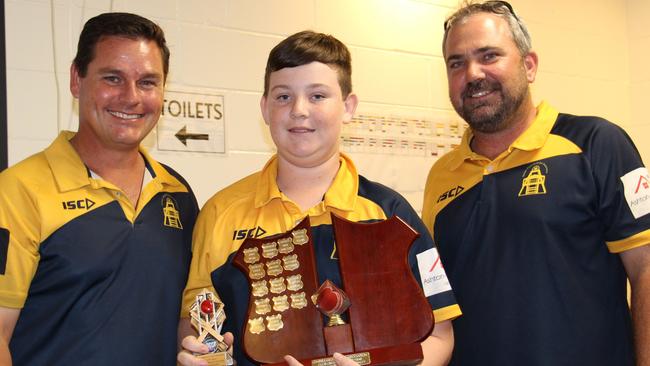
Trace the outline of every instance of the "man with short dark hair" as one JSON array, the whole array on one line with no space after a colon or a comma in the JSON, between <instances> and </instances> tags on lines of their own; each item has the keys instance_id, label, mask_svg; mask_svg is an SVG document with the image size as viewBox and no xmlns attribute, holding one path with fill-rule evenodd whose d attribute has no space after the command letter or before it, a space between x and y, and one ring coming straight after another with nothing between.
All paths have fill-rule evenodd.
<instances>
[{"instance_id":1,"label":"man with short dark hair","mask_svg":"<svg viewBox=\"0 0 650 366\"><path fill-rule=\"evenodd\" d=\"M184 179L171 169L152 159L140 144L159 119L170 54L162 30L148 19L128 13L105 13L90 19L85 25L80 37L77 55L70 69L70 90L79 103L79 128L77 133L63 131L47 149L0 173L0 365L35 365L175 365L177 330L181 298L191 258L191 234L198 209L195 197Z\"/></svg>"},{"instance_id":2,"label":"man with short dark hair","mask_svg":"<svg viewBox=\"0 0 650 366\"><path fill-rule=\"evenodd\" d=\"M539 58L532 49L528 32L509 4L503 1L467 4L447 19L443 44L451 102L458 113L469 125L460 146L437 161L430 172L425 189L423 219L433 235L463 313L454 323L455 345L451 365L635 365L633 328L638 365L648 365L650 361L650 210L650 177L630 139L621 128L600 118L575 116L558 112L547 103L533 104L529 86L535 79ZM626 279L630 280L632 291L632 317L626 299Z\"/></svg>"}]
</instances>

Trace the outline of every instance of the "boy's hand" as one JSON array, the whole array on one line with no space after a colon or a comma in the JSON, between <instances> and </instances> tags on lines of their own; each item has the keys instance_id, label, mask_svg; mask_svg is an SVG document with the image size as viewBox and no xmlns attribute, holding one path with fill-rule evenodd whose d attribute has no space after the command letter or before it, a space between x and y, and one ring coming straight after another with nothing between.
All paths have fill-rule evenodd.
<instances>
[{"instance_id":1,"label":"boy's hand","mask_svg":"<svg viewBox=\"0 0 650 366\"><path fill-rule=\"evenodd\" d=\"M359 364L347 357L339 353L333 353L333 357L337 366L359 366ZM299 362L293 357L287 354L284 358L286 362L287 362L289 366L304 366Z\"/></svg>"},{"instance_id":2,"label":"boy's hand","mask_svg":"<svg viewBox=\"0 0 650 366\"><path fill-rule=\"evenodd\" d=\"M207 361L199 358L194 355L194 353L199 354L205 354L209 352L208 346L198 341L197 336L190 335L183 338L181 345L183 349L178 353L177 358L178 363L183 366L208 366ZM232 354L232 346L234 338L232 333L228 332L223 335L224 341L229 347L228 352Z\"/></svg>"}]
</instances>

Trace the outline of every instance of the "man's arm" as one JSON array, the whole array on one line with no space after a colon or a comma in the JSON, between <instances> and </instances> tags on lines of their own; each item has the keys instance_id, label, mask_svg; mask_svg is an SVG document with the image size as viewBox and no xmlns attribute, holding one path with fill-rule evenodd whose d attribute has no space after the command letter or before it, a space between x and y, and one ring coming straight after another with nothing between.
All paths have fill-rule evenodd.
<instances>
[{"instance_id":1,"label":"man's arm","mask_svg":"<svg viewBox=\"0 0 650 366\"><path fill-rule=\"evenodd\" d=\"M446 320L439 323L436 323L433 332L427 339L422 342L422 346L424 357L422 364L424 366L430 366L447 365L451 357L454 344L453 330L451 320Z\"/></svg>"},{"instance_id":2,"label":"man's arm","mask_svg":"<svg viewBox=\"0 0 650 366\"><path fill-rule=\"evenodd\" d=\"M12 366L12 361L9 349L9 345L13 332L21 311L20 309L9 308L5 307L0 307L0 365L7 366Z\"/></svg>"},{"instance_id":3,"label":"man's arm","mask_svg":"<svg viewBox=\"0 0 650 366\"><path fill-rule=\"evenodd\" d=\"M634 332L635 345L637 362L637 366L650 366L650 259L650 244L639 247L622 252L620 255L630 281L632 302L631 307Z\"/></svg>"}]
</instances>

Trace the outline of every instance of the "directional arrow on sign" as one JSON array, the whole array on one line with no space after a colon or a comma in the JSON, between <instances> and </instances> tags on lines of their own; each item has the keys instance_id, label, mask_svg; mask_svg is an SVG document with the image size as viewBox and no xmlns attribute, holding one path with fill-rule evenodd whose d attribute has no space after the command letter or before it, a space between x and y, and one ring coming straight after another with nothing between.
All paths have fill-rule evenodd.
<instances>
[{"instance_id":1,"label":"directional arrow on sign","mask_svg":"<svg viewBox=\"0 0 650 366\"><path fill-rule=\"evenodd\" d=\"M199 134L187 133L186 128L186 126L185 126L179 130L175 135L186 147L187 145L187 141L188 139L193 140L209 140L209 134Z\"/></svg>"}]
</instances>

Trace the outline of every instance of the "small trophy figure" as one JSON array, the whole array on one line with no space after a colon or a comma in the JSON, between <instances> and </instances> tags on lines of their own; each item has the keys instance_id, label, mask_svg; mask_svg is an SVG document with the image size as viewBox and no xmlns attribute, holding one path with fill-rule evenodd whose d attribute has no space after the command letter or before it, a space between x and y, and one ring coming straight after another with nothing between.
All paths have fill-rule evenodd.
<instances>
[{"instance_id":1,"label":"small trophy figure","mask_svg":"<svg viewBox=\"0 0 650 366\"><path fill-rule=\"evenodd\" d=\"M190 309L190 313L191 323L199 333L198 340L208 346L210 353L196 356L208 361L209 366L220 366L233 365L233 360L231 355L227 351L228 347L220 333L224 321L226 317L224 310L224 305L216 297L212 292L205 289L196 296L195 302Z\"/></svg>"}]
</instances>

